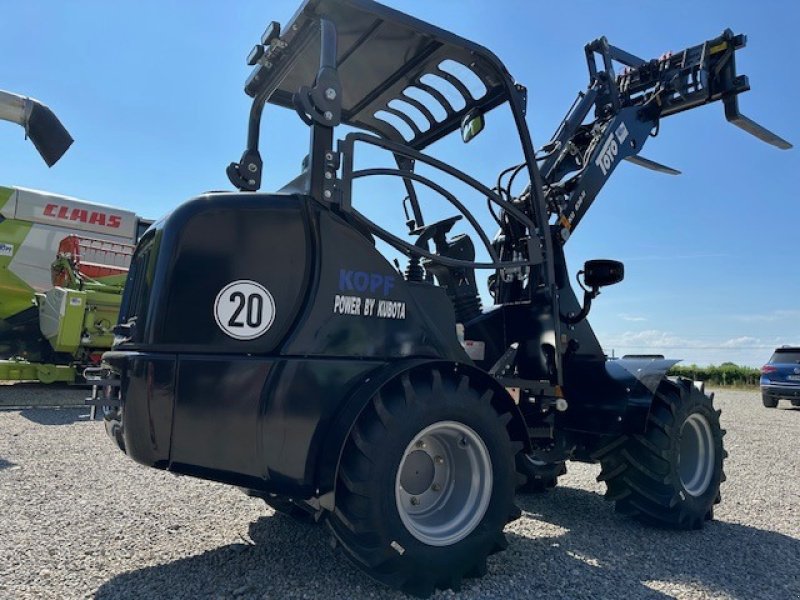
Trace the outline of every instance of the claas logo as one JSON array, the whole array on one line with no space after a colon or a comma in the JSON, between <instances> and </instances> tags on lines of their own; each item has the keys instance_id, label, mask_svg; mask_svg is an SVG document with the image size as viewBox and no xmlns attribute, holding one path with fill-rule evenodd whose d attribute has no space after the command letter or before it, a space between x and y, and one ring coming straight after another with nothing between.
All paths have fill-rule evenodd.
<instances>
[{"instance_id":1,"label":"claas logo","mask_svg":"<svg viewBox=\"0 0 800 600\"><path fill-rule=\"evenodd\" d=\"M43 212L44 216L67 221L75 221L118 229L122 222L121 216L116 215L106 214L106 213L79 208L73 208L66 206L62 206L55 204L47 204Z\"/></svg>"}]
</instances>

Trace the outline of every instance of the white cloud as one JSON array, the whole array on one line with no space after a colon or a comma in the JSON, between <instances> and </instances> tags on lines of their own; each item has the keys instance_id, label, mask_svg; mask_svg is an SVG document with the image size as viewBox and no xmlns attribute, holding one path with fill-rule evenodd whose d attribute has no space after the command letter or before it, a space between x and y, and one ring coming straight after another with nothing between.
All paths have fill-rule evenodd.
<instances>
[{"instance_id":1,"label":"white cloud","mask_svg":"<svg viewBox=\"0 0 800 600\"><path fill-rule=\"evenodd\" d=\"M613 351L616 356L627 354L662 354L668 357L679 358L687 362L699 364L718 364L729 361L744 365L758 366L764 363L775 347L794 341L781 336L769 337L740 336L727 338L720 336L707 336L688 337L666 331L653 329L638 331L628 331L614 335L598 335L605 351L609 354Z\"/></svg>"},{"instance_id":2,"label":"white cloud","mask_svg":"<svg viewBox=\"0 0 800 600\"><path fill-rule=\"evenodd\" d=\"M745 348L758 347L763 348L772 346L772 344L765 344L758 338L747 336L739 336L741 337L732 338L721 343L721 347L728 348Z\"/></svg>"},{"instance_id":3,"label":"white cloud","mask_svg":"<svg viewBox=\"0 0 800 600\"><path fill-rule=\"evenodd\" d=\"M744 322L758 323L769 322L774 322L784 320L800 320L800 310L794 309L780 309L758 314L733 315L733 319Z\"/></svg>"},{"instance_id":4,"label":"white cloud","mask_svg":"<svg viewBox=\"0 0 800 600\"><path fill-rule=\"evenodd\" d=\"M623 320L633 322L643 322L648 320L645 317L637 315L634 315L626 313L621 313L617 316Z\"/></svg>"}]
</instances>

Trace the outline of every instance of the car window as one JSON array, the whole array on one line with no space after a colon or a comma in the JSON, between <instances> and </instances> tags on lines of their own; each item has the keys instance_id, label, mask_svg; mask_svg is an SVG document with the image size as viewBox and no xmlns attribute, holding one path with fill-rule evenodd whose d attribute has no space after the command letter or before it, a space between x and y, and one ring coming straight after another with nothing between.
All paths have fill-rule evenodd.
<instances>
[{"instance_id":1,"label":"car window","mask_svg":"<svg viewBox=\"0 0 800 600\"><path fill-rule=\"evenodd\" d=\"M796 363L800 362L800 350L792 350L790 351L776 351L770 359L770 363Z\"/></svg>"}]
</instances>

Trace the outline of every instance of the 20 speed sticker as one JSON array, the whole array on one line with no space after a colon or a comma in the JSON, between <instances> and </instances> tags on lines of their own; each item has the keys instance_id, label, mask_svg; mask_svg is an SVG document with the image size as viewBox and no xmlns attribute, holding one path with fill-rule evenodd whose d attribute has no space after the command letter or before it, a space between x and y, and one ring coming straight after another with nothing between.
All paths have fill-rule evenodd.
<instances>
[{"instance_id":1,"label":"20 speed sticker","mask_svg":"<svg viewBox=\"0 0 800 600\"><path fill-rule=\"evenodd\" d=\"M217 324L226 335L238 340L253 340L264 334L273 324L275 316L275 305L273 296L263 285L251 280L237 280L226 285L217 295L214 306L214 316Z\"/></svg>"}]
</instances>

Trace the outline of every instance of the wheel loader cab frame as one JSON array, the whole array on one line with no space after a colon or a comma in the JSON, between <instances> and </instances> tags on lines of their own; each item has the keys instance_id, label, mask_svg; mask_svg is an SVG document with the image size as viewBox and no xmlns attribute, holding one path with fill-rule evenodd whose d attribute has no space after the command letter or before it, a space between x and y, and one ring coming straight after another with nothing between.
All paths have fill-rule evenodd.
<instances>
[{"instance_id":1,"label":"wheel loader cab frame","mask_svg":"<svg viewBox=\"0 0 800 600\"><path fill-rule=\"evenodd\" d=\"M553 241L532 140L526 124L527 89L515 81L501 61L487 48L374 2L309 0L302 6L282 33L278 23L272 22L247 59L255 67L244 88L253 99L248 128L247 146L239 162L228 166L229 180L242 191L253 191L259 188L263 166L259 151L262 112L266 103L293 109L310 128L310 148L303 190L313 198L334 205L366 230L409 257L423 258L444 268L495 269L499 286L503 286L500 269L537 269L537 284L548 307L553 385L563 385L561 331L558 313L556 265ZM352 206L352 181L357 178L380 175L394 176L403 179L416 228L425 226L414 183L427 186L448 200L473 226L491 259L490 264L452 258L428 250L428 243L409 244L359 213ZM531 183L525 206L515 206L468 175L421 152L431 144L459 130L467 119L483 115L507 103L511 111ZM516 259L501 259L487 236L466 207L444 188L414 172L414 165L421 161L463 182L484 195L516 224L516 236L528 239ZM398 169L353 172L355 149L359 141L393 153ZM485 86L485 93L476 98L468 89L468 82L442 67L445 62L457 63ZM436 76L445 82L463 104L460 109L425 77ZM341 123L369 133L351 133L335 147L333 129ZM423 93L446 117L437 120L430 108L408 93L411 88ZM505 302L530 301L531 290L503 293ZM410 139L384 118L387 113L408 126L413 134ZM416 109L427 122L422 126L410 116ZM376 76L365 78L363 65ZM395 101L408 108L404 112Z\"/></svg>"}]
</instances>

